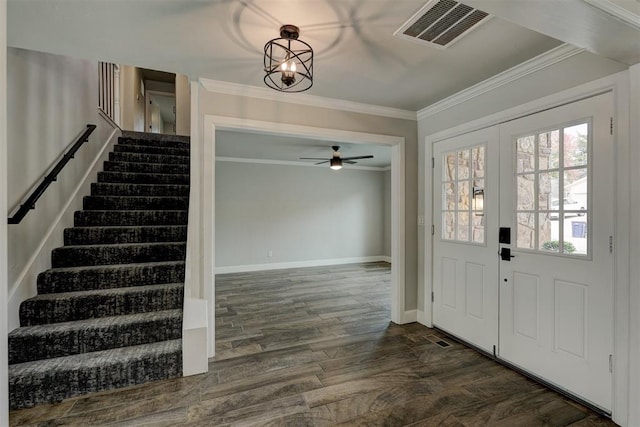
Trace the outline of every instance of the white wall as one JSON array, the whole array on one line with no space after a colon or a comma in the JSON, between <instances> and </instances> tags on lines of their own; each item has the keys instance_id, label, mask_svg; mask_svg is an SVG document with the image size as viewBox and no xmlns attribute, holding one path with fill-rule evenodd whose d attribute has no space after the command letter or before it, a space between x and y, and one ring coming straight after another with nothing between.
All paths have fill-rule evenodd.
<instances>
[{"instance_id":1,"label":"white wall","mask_svg":"<svg viewBox=\"0 0 640 427\"><path fill-rule=\"evenodd\" d=\"M239 266L383 256L384 235L384 172L341 169L333 172L330 168L241 163L218 161L216 165L216 267ZM272 250L272 257L267 256Z\"/></svg>"},{"instance_id":2,"label":"white wall","mask_svg":"<svg viewBox=\"0 0 640 427\"><path fill-rule=\"evenodd\" d=\"M8 375L7 368L8 364L7 315L7 224L3 219L0 223L0 314L0 361L0 426L9 425L8 408ZM4 214L7 210L6 196L7 192L7 152L6 127L7 123L6 106L7 93L6 62L6 0L0 0L0 7L0 212Z\"/></svg>"},{"instance_id":3,"label":"white wall","mask_svg":"<svg viewBox=\"0 0 640 427\"><path fill-rule=\"evenodd\" d=\"M228 94L214 93L201 88L198 101L199 111L198 121L202 127L205 115L215 115L277 123L315 127L349 131L404 137L405 177L405 252L404 272L405 274L404 305L405 310L415 310L417 305L417 227L416 223L417 209L417 198L413 196L417 193L418 173L417 132L415 120L393 118L305 105Z\"/></svg>"},{"instance_id":4,"label":"white wall","mask_svg":"<svg viewBox=\"0 0 640 427\"><path fill-rule=\"evenodd\" d=\"M113 136L114 128L97 113L97 62L13 48L9 48L7 52L8 106L8 156L7 176L9 213L13 212L30 193L33 186L38 185L47 171L55 165L61 156L86 128L87 124L95 124L99 126L60 174L56 182L52 183L37 203L35 210L30 211L20 224L8 226L8 248L9 324L10 328L18 327L17 318L18 303L36 293L35 280L37 273L50 267L50 249L62 245L62 232L52 233L54 226L72 226L72 211L81 208L81 195L77 194L78 186L82 184L87 173L95 164L95 160L103 151L106 142ZM59 217L68 210L66 217L58 221Z\"/></svg>"}]
</instances>

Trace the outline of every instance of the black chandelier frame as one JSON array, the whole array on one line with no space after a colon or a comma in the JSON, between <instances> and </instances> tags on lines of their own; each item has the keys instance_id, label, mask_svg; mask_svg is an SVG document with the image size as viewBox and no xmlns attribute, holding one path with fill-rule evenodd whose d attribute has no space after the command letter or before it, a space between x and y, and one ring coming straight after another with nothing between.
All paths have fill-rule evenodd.
<instances>
[{"instance_id":1,"label":"black chandelier frame","mask_svg":"<svg viewBox=\"0 0 640 427\"><path fill-rule=\"evenodd\" d=\"M275 90L282 92L302 92L311 88L313 84L313 63L314 55L313 50L309 44L303 41L298 39L299 34L299 30L296 26L290 25L285 25L280 28L280 38L273 39L266 43L264 47L264 67L265 75L264 80L265 84ZM296 64L296 69L293 75L293 83L290 78L285 78L282 67L283 63L290 63L293 62Z\"/></svg>"}]
</instances>

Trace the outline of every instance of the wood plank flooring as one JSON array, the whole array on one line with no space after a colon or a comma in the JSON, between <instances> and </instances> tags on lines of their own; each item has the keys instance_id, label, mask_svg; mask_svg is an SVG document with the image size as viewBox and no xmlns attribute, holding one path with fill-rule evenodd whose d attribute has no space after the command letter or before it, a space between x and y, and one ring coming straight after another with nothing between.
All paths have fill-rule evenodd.
<instances>
[{"instance_id":1,"label":"wood plank flooring","mask_svg":"<svg viewBox=\"0 0 640 427\"><path fill-rule=\"evenodd\" d=\"M9 413L11 425L56 426L215 426L238 425L283 426L539 426L543 425L585 427L615 425L610 421L432 330L418 324L396 325L390 322L390 267L385 262L350 265L222 275L216 277L217 304L216 311L216 358L211 360L208 374L170 380L77 398ZM435 344L443 339L449 347Z\"/></svg>"}]
</instances>

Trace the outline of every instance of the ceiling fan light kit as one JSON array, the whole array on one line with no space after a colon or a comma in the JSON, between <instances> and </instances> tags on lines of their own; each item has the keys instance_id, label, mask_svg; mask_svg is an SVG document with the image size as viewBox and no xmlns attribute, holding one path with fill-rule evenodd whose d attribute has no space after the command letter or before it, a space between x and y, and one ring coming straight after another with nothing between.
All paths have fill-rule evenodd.
<instances>
[{"instance_id":1,"label":"ceiling fan light kit","mask_svg":"<svg viewBox=\"0 0 640 427\"><path fill-rule=\"evenodd\" d=\"M313 50L310 45L303 41L298 39L300 33L299 28L293 25L283 25L280 29L280 37L267 42L264 47L264 68L265 74L264 81L266 85L275 90L283 92L304 92L313 86Z\"/></svg>"},{"instance_id":2,"label":"ceiling fan light kit","mask_svg":"<svg viewBox=\"0 0 640 427\"><path fill-rule=\"evenodd\" d=\"M299 158L302 160L323 160L320 162L314 164L318 165L328 163L329 163L331 170L339 170L343 167L343 162L349 164L357 164L354 160L361 159L369 159L375 157L372 155L368 155L342 158L339 149L341 148L338 146L332 146L333 155L330 159L322 158Z\"/></svg>"}]
</instances>

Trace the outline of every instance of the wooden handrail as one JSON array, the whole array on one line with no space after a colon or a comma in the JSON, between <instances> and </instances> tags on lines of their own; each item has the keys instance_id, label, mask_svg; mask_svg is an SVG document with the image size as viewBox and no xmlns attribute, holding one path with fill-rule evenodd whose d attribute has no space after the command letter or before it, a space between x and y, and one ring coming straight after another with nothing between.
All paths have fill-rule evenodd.
<instances>
[{"instance_id":1,"label":"wooden handrail","mask_svg":"<svg viewBox=\"0 0 640 427\"><path fill-rule=\"evenodd\" d=\"M60 160L49 174L45 177L43 181L31 194L12 217L8 218L8 224L19 224L22 220L30 210L35 208L35 204L52 182L57 181L57 176L82 145L87 142L90 135L95 129L97 125L88 124L86 129L83 133L76 141L71 148Z\"/></svg>"}]
</instances>

